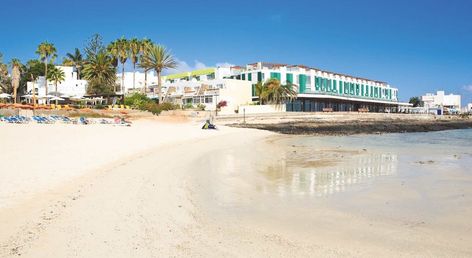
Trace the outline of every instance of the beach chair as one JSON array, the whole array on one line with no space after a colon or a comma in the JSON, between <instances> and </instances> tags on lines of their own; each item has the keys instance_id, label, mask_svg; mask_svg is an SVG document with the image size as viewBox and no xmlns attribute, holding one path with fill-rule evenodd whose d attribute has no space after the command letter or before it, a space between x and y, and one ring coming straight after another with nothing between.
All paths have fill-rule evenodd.
<instances>
[{"instance_id":1,"label":"beach chair","mask_svg":"<svg viewBox=\"0 0 472 258\"><path fill-rule=\"evenodd\" d=\"M50 107L51 109L55 109L56 108L55 104L51 104Z\"/></svg>"},{"instance_id":2,"label":"beach chair","mask_svg":"<svg viewBox=\"0 0 472 258\"><path fill-rule=\"evenodd\" d=\"M112 105L108 105L108 109L113 109L113 106Z\"/></svg>"},{"instance_id":3,"label":"beach chair","mask_svg":"<svg viewBox=\"0 0 472 258\"><path fill-rule=\"evenodd\" d=\"M125 109L125 106L124 105L120 105L121 110L122 109Z\"/></svg>"},{"instance_id":4,"label":"beach chair","mask_svg":"<svg viewBox=\"0 0 472 258\"><path fill-rule=\"evenodd\" d=\"M62 109L61 105L58 105L56 106L57 110L61 110Z\"/></svg>"}]
</instances>

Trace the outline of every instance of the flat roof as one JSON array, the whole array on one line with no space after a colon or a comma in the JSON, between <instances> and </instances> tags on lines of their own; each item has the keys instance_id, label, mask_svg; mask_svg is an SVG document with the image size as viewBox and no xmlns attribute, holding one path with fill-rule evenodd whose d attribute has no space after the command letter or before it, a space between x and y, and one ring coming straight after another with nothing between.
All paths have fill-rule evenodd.
<instances>
[{"instance_id":1,"label":"flat roof","mask_svg":"<svg viewBox=\"0 0 472 258\"><path fill-rule=\"evenodd\" d=\"M322 72L330 73L336 75L347 77L349 77L357 79L370 81L383 84L387 84L386 82L382 81L374 80L366 78L354 76L349 75L340 73L333 72L317 68L304 65L297 64L295 65L284 64L276 63L260 62L262 65L262 67L277 68L285 66L289 68L296 67L304 68L305 69L310 69ZM259 63L251 63L250 66L255 66Z\"/></svg>"},{"instance_id":2,"label":"flat roof","mask_svg":"<svg viewBox=\"0 0 472 258\"><path fill-rule=\"evenodd\" d=\"M215 73L216 69L217 68L206 68L204 69L200 69L187 72L172 74L164 76L163 77L165 80L170 79L170 80L175 79L179 79L194 76L206 75L210 74Z\"/></svg>"}]
</instances>

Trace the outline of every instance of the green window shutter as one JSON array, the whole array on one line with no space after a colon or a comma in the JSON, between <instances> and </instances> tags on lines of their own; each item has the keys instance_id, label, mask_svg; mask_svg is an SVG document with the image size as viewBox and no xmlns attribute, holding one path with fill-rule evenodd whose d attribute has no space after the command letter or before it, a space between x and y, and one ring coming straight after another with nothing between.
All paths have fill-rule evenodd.
<instances>
[{"instance_id":1,"label":"green window shutter","mask_svg":"<svg viewBox=\"0 0 472 258\"><path fill-rule=\"evenodd\" d=\"M324 78L320 79L322 80L321 89L323 91L327 91L326 86L327 88L327 80Z\"/></svg>"},{"instance_id":2,"label":"green window shutter","mask_svg":"<svg viewBox=\"0 0 472 258\"><path fill-rule=\"evenodd\" d=\"M257 74L257 78L258 82L263 82L263 79L262 72L258 72Z\"/></svg>"},{"instance_id":3,"label":"green window shutter","mask_svg":"<svg viewBox=\"0 0 472 258\"><path fill-rule=\"evenodd\" d=\"M315 77L315 90L319 91L320 89L320 78L319 77Z\"/></svg>"},{"instance_id":4,"label":"green window shutter","mask_svg":"<svg viewBox=\"0 0 472 258\"><path fill-rule=\"evenodd\" d=\"M337 81L335 80L333 80L333 84L332 91L336 93L337 91Z\"/></svg>"},{"instance_id":5,"label":"green window shutter","mask_svg":"<svg viewBox=\"0 0 472 258\"><path fill-rule=\"evenodd\" d=\"M364 84L362 84L361 87L361 96L364 96Z\"/></svg>"},{"instance_id":6,"label":"green window shutter","mask_svg":"<svg viewBox=\"0 0 472 258\"><path fill-rule=\"evenodd\" d=\"M339 81L339 93L342 94L343 94L343 82L341 81Z\"/></svg>"},{"instance_id":7,"label":"green window shutter","mask_svg":"<svg viewBox=\"0 0 472 258\"><path fill-rule=\"evenodd\" d=\"M256 86L255 88L256 84L252 84L252 96L255 97L256 95Z\"/></svg>"},{"instance_id":8,"label":"green window shutter","mask_svg":"<svg viewBox=\"0 0 472 258\"><path fill-rule=\"evenodd\" d=\"M248 73L248 81L252 81L252 73Z\"/></svg>"},{"instance_id":9,"label":"green window shutter","mask_svg":"<svg viewBox=\"0 0 472 258\"><path fill-rule=\"evenodd\" d=\"M373 87L374 86L370 86L370 97L374 97L374 96L373 90L374 92Z\"/></svg>"},{"instance_id":10,"label":"green window shutter","mask_svg":"<svg viewBox=\"0 0 472 258\"><path fill-rule=\"evenodd\" d=\"M289 73L286 74L286 79L287 83L289 83L293 84L293 74Z\"/></svg>"},{"instance_id":11,"label":"green window shutter","mask_svg":"<svg viewBox=\"0 0 472 258\"><path fill-rule=\"evenodd\" d=\"M270 78L272 79L276 79L280 81L281 79L281 74L276 72L271 72L270 74Z\"/></svg>"},{"instance_id":12,"label":"green window shutter","mask_svg":"<svg viewBox=\"0 0 472 258\"><path fill-rule=\"evenodd\" d=\"M327 92L331 92L332 90L332 81L333 80L329 79L327 81Z\"/></svg>"},{"instance_id":13,"label":"green window shutter","mask_svg":"<svg viewBox=\"0 0 472 258\"><path fill-rule=\"evenodd\" d=\"M299 77L299 93L304 93L306 89L306 75L302 74L300 74Z\"/></svg>"},{"instance_id":14,"label":"green window shutter","mask_svg":"<svg viewBox=\"0 0 472 258\"><path fill-rule=\"evenodd\" d=\"M360 85L359 84L355 84L355 95L358 96L360 95Z\"/></svg>"},{"instance_id":15,"label":"green window shutter","mask_svg":"<svg viewBox=\"0 0 472 258\"><path fill-rule=\"evenodd\" d=\"M246 74L242 74L242 80L245 80L246 78Z\"/></svg>"}]
</instances>

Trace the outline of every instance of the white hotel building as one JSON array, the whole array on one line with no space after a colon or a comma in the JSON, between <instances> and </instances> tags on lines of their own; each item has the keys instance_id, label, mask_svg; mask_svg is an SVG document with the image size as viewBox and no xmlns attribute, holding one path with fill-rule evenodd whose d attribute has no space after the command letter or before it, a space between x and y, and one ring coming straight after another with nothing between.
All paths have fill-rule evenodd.
<instances>
[{"instance_id":1,"label":"white hotel building","mask_svg":"<svg viewBox=\"0 0 472 258\"><path fill-rule=\"evenodd\" d=\"M276 78L283 84L291 83L296 86L298 93L297 99L291 103L287 103L287 111L302 111L311 112L322 111L328 109L334 111L355 111L362 110L376 112L392 111L398 107L398 89L392 87L388 84L384 82L357 77L325 71L300 65L296 65L276 64L259 62L241 67L231 67L231 78L246 81L250 81L253 85L261 81L263 82L271 78ZM253 96L256 95L253 86Z\"/></svg>"}]
</instances>

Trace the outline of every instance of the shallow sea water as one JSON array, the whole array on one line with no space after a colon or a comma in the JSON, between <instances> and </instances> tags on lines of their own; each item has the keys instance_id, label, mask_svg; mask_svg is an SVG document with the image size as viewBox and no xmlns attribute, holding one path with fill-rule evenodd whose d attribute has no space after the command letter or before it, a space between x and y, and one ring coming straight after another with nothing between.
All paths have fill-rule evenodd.
<instances>
[{"instance_id":1,"label":"shallow sea water","mask_svg":"<svg viewBox=\"0 0 472 258\"><path fill-rule=\"evenodd\" d=\"M200 160L201 164L208 167L208 176L203 183L207 188L207 192L215 212L231 210L231 212L299 207L305 209L324 206L360 211L368 207L372 213L387 213L400 216L416 216L434 213L445 208L449 210L460 209L460 205L472 206L472 130L451 130L438 132L394 134L341 136L276 136L268 142L255 143L251 146L229 149L205 157Z\"/></svg>"}]
</instances>

